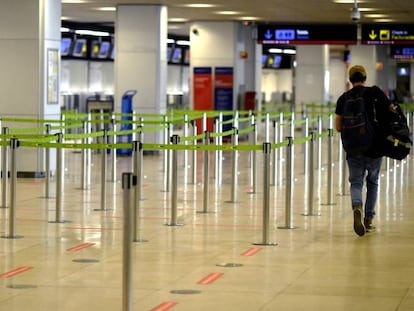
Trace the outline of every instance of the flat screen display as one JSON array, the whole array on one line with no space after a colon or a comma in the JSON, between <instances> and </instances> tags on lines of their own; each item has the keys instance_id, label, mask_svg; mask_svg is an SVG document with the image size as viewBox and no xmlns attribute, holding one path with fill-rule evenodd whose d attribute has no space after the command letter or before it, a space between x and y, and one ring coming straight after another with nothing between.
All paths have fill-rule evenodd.
<instances>
[{"instance_id":1,"label":"flat screen display","mask_svg":"<svg viewBox=\"0 0 414 311\"><path fill-rule=\"evenodd\" d=\"M182 48L178 47L175 47L171 59L171 63L179 64L182 63Z\"/></svg>"},{"instance_id":2,"label":"flat screen display","mask_svg":"<svg viewBox=\"0 0 414 311\"><path fill-rule=\"evenodd\" d=\"M77 39L75 42L72 55L75 57L86 57L87 49L86 39Z\"/></svg>"},{"instance_id":3,"label":"flat screen display","mask_svg":"<svg viewBox=\"0 0 414 311\"><path fill-rule=\"evenodd\" d=\"M72 42L72 39L70 38L62 38L61 43L61 54L62 56L66 56L70 54L70 50Z\"/></svg>"},{"instance_id":4,"label":"flat screen display","mask_svg":"<svg viewBox=\"0 0 414 311\"><path fill-rule=\"evenodd\" d=\"M103 59L109 58L108 57L110 53L111 43L109 42L104 42L106 41L102 42L101 41L100 48L98 54L98 58Z\"/></svg>"}]
</instances>

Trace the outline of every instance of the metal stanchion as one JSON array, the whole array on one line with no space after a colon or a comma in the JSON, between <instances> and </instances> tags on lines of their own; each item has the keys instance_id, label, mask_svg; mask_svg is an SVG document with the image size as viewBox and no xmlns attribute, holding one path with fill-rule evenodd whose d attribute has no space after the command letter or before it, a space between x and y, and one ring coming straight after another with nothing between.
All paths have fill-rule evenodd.
<instances>
[{"instance_id":1,"label":"metal stanchion","mask_svg":"<svg viewBox=\"0 0 414 311\"><path fill-rule=\"evenodd\" d=\"M203 181L204 179L203 186L204 184L203 191L203 209L202 213L208 213L209 197L209 191L210 169L210 154L209 150L204 150L203 157ZM204 143L205 145L209 145L210 139L210 135L209 131L205 131L204 134Z\"/></svg>"},{"instance_id":2,"label":"metal stanchion","mask_svg":"<svg viewBox=\"0 0 414 311\"><path fill-rule=\"evenodd\" d=\"M220 149L218 152L218 176L216 181L216 185L221 185L222 183L223 162L223 150ZM219 114L218 128L218 132L221 133L223 132L223 114L221 111ZM218 140L218 145L221 146L222 146L223 142L223 136L221 135L219 135Z\"/></svg>"},{"instance_id":3,"label":"metal stanchion","mask_svg":"<svg viewBox=\"0 0 414 311\"><path fill-rule=\"evenodd\" d=\"M133 198L133 188L136 183L135 176L131 173L123 173L122 176L123 202L123 257L122 274L123 278L122 285L122 311L132 311L132 303L133 299L132 295L133 291L132 289L133 281L132 266L133 264L131 247L132 241L132 211L131 213Z\"/></svg>"},{"instance_id":4,"label":"metal stanchion","mask_svg":"<svg viewBox=\"0 0 414 311\"><path fill-rule=\"evenodd\" d=\"M50 148L48 147L44 149L45 151L45 198L49 198L50 196L50 190L49 192L50 186ZM46 124L46 135L50 135L51 133L51 126L50 124Z\"/></svg>"},{"instance_id":5,"label":"metal stanchion","mask_svg":"<svg viewBox=\"0 0 414 311\"><path fill-rule=\"evenodd\" d=\"M347 173L347 164L346 155L345 151L343 151L343 155L341 163L342 175L341 192L341 193L344 197L346 194L348 182Z\"/></svg>"},{"instance_id":6,"label":"metal stanchion","mask_svg":"<svg viewBox=\"0 0 414 311\"><path fill-rule=\"evenodd\" d=\"M284 161L283 148L279 148L279 158L278 165L279 163L278 174L278 178L277 185L282 185L283 181L283 163ZM280 113L279 120L279 141L282 141L283 139L284 116L283 113Z\"/></svg>"},{"instance_id":7,"label":"metal stanchion","mask_svg":"<svg viewBox=\"0 0 414 311\"><path fill-rule=\"evenodd\" d=\"M251 165L250 169L251 181L250 179L251 189L250 194L255 194L257 189L256 190L257 181L256 162L256 152L255 150L251 150L250 155L251 160L250 167ZM250 142L254 147L257 143L257 138L256 125L257 124L253 123L250 125L254 128L253 129ZM254 118L253 121L254 122Z\"/></svg>"},{"instance_id":8,"label":"metal stanchion","mask_svg":"<svg viewBox=\"0 0 414 311\"><path fill-rule=\"evenodd\" d=\"M231 197L230 201L227 202L231 203L237 203L237 196L238 176L238 152L235 148L232 153L232 176L231 193ZM233 129L232 142L233 146L238 146L238 130L235 126Z\"/></svg>"},{"instance_id":9,"label":"metal stanchion","mask_svg":"<svg viewBox=\"0 0 414 311\"><path fill-rule=\"evenodd\" d=\"M85 190L90 188L87 182L87 171L88 167L87 156L87 150L86 148L82 148L81 153L81 189ZM84 136L85 135L89 134L88 133L88 122L84 121L83 120L82 126ZM82 139L83 144L88 144L88 138L85 136Z\"/></svg>"},{"instance_id":10,"label":"metal stanchion","mask_svg":"<svg viewBox=\"0 0 414 311\"><path fill-rule=\"evenodd\" d=\"M164 189L165 193L170 191L170 186L171 166L171 150L167 148L164 152ZM171 131L170 122L168 122L168 118L169 117L165 116L166 128L164 132L165 138L165 144L172 143L168 141Z\"/></svg>"},{"instance_id":11,"label":"metal stanchion","mask_svg":"<svg viewBox=\"0 0 414 311\"><path fill-rule=\"evenodd\" d=\"M56 203L55 220L53 221L48 221L51 223L65 223L66 221L62 219L62 204L63 182L64 171L63 158L63 148L59 147L56 150ZM57 138L57 144L61 144L63 140L63 135L62 133L58 133L56 134Z\"/></svg>"},{"instance_id":12,"label":"metal stanchion","mask_svg":"<svg viewBox=\"0 0 414 311\"><path fill-rule=\"evenodd\" d=\"M304 159L304 173L305 177L307 175L309 166L308 163L309 155L308 157L309 148L309 144L307 140L303 145ZM305 119L304 126L304 130L303 135L304 137L308 137L309 135L309 119L307 116Z\"/></svg>"},{"instance_id":13,"label":"metal stanchion","mask_svg":"<svg viewBox=\"0 0 414 311\"><path fill-rule=\"evenodd\" d=\"M308 173L308 186L308 197L307 212L302 215L306 216L320 216L320 213L315 213L314 210L314 172L315 168L314 167L315 161L314 157L315 147L314 148L315 140L315 134L313 131L309 134L311 135L311 139L309 145L309 158L308 162L309 164L309 168L307 169Z\"/></svg>"},{"instance_id":14,"label":"metal stanchion","mask_svg":"<svg viewBox=\"0 0 414 311\"><path fill-rule=\"evenodd\" d=\"M16 153L19 146L19 141L13 137L10 141L11 165L11 173L10 178L11 176L10 198L9 221L9 231L7 235L2 236L2 238L9 238L13 239L16 238L20 238L24 237L15 234L15 222L16 202L17 172Z\"/></svg>"},{"instance_id":15,"label":"metal stanchion","mask_svg":"<svg viewBox=\"0 0 414 311\"><path fill-rule=\"evenodd\" d=\"M174 149L172 153L172 178L171 185L172 183L171 200L171 218L170 222L165 225L172 226L178 226L183 225L177 222L177 196L178 174L178 150ZM179 135L175 135L177 134L171 136L171 143L176 146L179 142Z\"/></svg>"},{"instance_id":16,"label":"metal stanchion","mask_svg":"<svg viewBox=\"0 0 414 311\"><path fill-rule=\"evenodd\" d=\"M262 233L262 241L258 243L252 243L258 245L277 245L277 243L269 242L270 213L270 164L271 144L264 142L263 145L264 160L263 161L264 164L263 169L263 213L262 220L263 224Z\"/></svg>"},{"instance_id":17,"label":"metal stanchion","mask_svg":"<svg viewBox=\"0 0 414 311\"><path fill-rule=\"evenodd\" d=\"M197 151L195 147L192 152L192 184L196 185L197 183ZM192 120L193 134L193 136L197 136L197 125L195 120ZM197 139L194 139L193 141L193 145L196 146L197 144Z\"/></svg>"},{"instance_id":18,"label":"metal stanchion","mask_svg":"<svg viewBox=\"0 0 414 311\"><path fill-rule=\"evenodd\" d=\"M333 133L333 129L331 128L327 131L329 131L328 142L328 170L327 175L328 173L327 180L328 184L327 199L327 204L329 205L333 205L333 154L333 137L334 139Z\"/></svg>"},{"instance_id":19,"label":"metal stanchion","mask_svg":"<svg viewBox=\"0 0 414 311\"><path fill-rule=\"evenodd\" d=\"M103 130L104 133L102 138L101 159L101 198L100 202L101 204L100 209L93 209L96 211L107 211L108 209L106 208L107 204L106 196L107 184L106 186L107 176L107 145L108 136L106 130Z\"/></svg>"},{"instance_id":20,"label":"metal stanchion","mask_svg":"<svg viewBox=\"0 0 414 311\"><path fill-rule=\"evenodd\" d=\"M189 135L188 121L189 122L188 114L185 114L184 117L183 131L183 135L186 139ZM188 160L188 150L186 149L184 150L183 159L183 165L185 169L185 173L187 176ZM184 142L185 145L189 145L188 144L187 138Z\"/></svg>"},{"instance_id":21,"label":"metal stanchion","mask_svg":"<svg viewBox=\"0 0 414 311\"><path fill-rule=\"evenodd\" d=\"M318 116L318 154L317 163L317 167L320 171L322 168L322 139L323 125L323 121L321 116Z\"/></svg>"},{"instance_id":22,"label":"metal stanchion","mask_svg":"<svg viewBox=\"0 0 414 311\"><path fill-rule=\"evenodd\" d=\"M1 208L7 208L8 206L8 174L9 166L8 168L9 163L8 150L10 146L8 145L3 145L1 149L2 149L2 160L3 158L2 165L2 204ZM8 127L3 127L2 130L2 135L6 135L10 132L9 131ZM8 138L4 138L3 141L6 142Z\"/></svg>"},{"instance_id":23,"label":"metal stanchion","mask_svg":"<svg viewBox=\"0 0 414 311\"><path fill-rule=\"evenodd\" d=\"M111 181L115 183L117 181L116 178L116 174L117 168L116 164L117 160L117 150L116 148L112 148L111 150L112 160L112 164ZM112 137L112 143L115 144L116 142L116 128L117 130L116 124L116 120L113 115L111 121L113 134Z\"/></svg>"},{"instance_id":24,"label":"metal stanchion","mask_svg":"<svg viewBox=\"0 0 414 311\"><path fill-rule=\"evenodd\" d=\"M133 141L133 162L134 174L136 177L136 184L134 193L133 210L133 242L147 242L147 240L140 238L140 231L141 211L140 200L141 202L142 184L142 165L143 153L142 144L140 140L136 141Z\"/></svg>"},{"instance_id":25,"label":"metal stanchion","mask_svg":"<svg viewBox=\"0 0 414 311\"><path fill-rule=\"evenodd\" d=\"M293 150L293 137L286 137L288 144L286 150L286 181L285 204L285 225L278 228L285 229L292 229L296 228L292 225L292 209L293 187L294 161L293 159L294 155Z\"/></svg>"},{"instance_id":26,"label":"metal stanchion","mask_svg":"<svg viewBox=\"0 0 414 311\"><path fill-rule=\"evenodd\" d=\"M272 174L273 172L271 185L276 186L277 182L278 162L278 150L274 150L273 155L272 166L273 164ZM274 144L277 144L278 142L278 125L276 120L274 120L273 123L273 140Z\"/></svg>"}]
</instances>

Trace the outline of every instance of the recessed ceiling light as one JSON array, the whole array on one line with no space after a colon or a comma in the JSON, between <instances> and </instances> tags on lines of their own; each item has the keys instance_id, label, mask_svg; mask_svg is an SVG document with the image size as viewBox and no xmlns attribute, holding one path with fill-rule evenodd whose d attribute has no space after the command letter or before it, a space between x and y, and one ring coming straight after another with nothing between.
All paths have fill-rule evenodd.
<instances>
[{"instance_id":1,"label":"recessed ceiling light","mask_svg":"<svg viewBox=\"0 0 414 311\"><path fill-rule=\"evenodd\" d=\"M246 16L238 18L241 20L248 21L253 21L260 20L260 18L252 16Z\"/></svg>"},{"instance_id":2,"label":"recessed ceiling light","mask_svg":"<svg viewBox=\"0 0 414 311\"><path fill-rule=\"evenodd\" d=\"M62 0L61 3L64 4L74 4L87 3L87 1L83 0Z\"/></svg>"},{"instance_id":3,"label":"recessed ceiling light","mask_svg":"<svg viewBox=\"0 0 414 311\"><path fill-rule=\"evenodd\" d=\"M381 19L388 18L389 18L389 15L385 14L364 14L364 17L378 19L383 18Z\"/></svg>"},{"instance_id":4,"label":"recessed ceiling light","mask_svg":"<svg viewBox=\"0 0 414 311\"><path fill-rule=\"evenodd\" d=\"M101 7L96 9L99 11L116 11L116 7Z\"/></svg>"},{"instance_id":5,"label":"recessed ceiling light","mask_svg":"<svg viewBox=\"0 0 414 311\"><path fill-rule=\"evenodd\" d=\"M234 11L217 11L219 12L215 12L215 14L226 15L234 15L241 14L240 12Z\"/></svg>"},{"instance_id":6,"label":"recessed ceiling light","mask_svg":"<svg viewBox=\"0 0 414 311\"><path fill-rule=\"evenodd\" d=\"M386 19L376 19L373 21L377 22L382 23L388 22L386 23L390 22L394 22L397 21L393 19L389 19L385 18Z\"/></svg>"},{"instance_id":7,"label":"recessed ceiling light","mask_svg":"<svg viewBox=\"0 0 414 311\"><path fill-rule=\"evenodd\" d=\"M210 8L215 6L211 4L195 3L193 4L187 4L182 6L193 8Z\"/></svg>"},{"instance_id":8,"label":"recessed ceiling light","mask_svg":"<svg viewBox=\"0 0 414 311\"><path fill-rule=\"evenodd\" d=\"M188 22L188 19L184 18L170 18L169 17L168 22L175 23L173 22L179 23Z\"/></svg>"}]
</instances>

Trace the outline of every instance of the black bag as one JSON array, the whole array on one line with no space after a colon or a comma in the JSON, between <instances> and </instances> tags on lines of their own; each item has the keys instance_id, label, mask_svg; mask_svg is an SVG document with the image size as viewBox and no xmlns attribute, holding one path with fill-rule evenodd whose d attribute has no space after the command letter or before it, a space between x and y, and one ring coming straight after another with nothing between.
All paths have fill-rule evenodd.
<instances>
[{"instance_id":1,"label":"black bag","mask_svg":"<svg viewBox=\"0 0 414 311\"><path fill-rule=\"evenodd\" d=\"M341 128L341 139L344 149L348 155L355 156L362 155L369 150L374 141L374 129L367 114L365 101L363 97L363 92L360 93L353 96L349 93L345 93L345 100L341 117L342 117Z\"/></svg>"},{"instance_id":2,"label":"black bag","mask_svg":"<svg viewBox=\"0 0 414 311\"><path fill-rule=\"evenodd\" d=\"M404 114L399 105L395 105L396 107L395 112L391 112L387 114L387 119L384 124L381 124L382 132L382 144L383 148L384 156L397 160L401 160L407 157L410 152L412 146L412 142L410 137L410 133L406 118Z\"/></svg>"}]
</instances>

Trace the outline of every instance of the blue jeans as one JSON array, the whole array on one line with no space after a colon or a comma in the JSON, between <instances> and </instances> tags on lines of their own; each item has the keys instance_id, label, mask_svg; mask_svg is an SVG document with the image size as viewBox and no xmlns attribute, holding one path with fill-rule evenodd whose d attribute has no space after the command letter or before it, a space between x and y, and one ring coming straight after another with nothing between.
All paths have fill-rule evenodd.
<instances>
[{"instance_id":1,"label":"blue jeans","mask_svg":"<svg viewBox=\"0 0 414 311\"><path fill-rule=\"evenodd\" d=\"M378 194L378 181L380 169L381 169L382 157L378 158L370 158L363 156L359 157L349 157L347 160L349 171L350 193L351 193L352 207L358 206L363 206L362 192L365 174L366 174L366 187L367 191L366 196L364 214L366 219L372 219L375 215L375 206Z\"/></svg>"}]
</instances>

